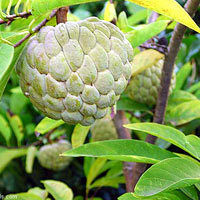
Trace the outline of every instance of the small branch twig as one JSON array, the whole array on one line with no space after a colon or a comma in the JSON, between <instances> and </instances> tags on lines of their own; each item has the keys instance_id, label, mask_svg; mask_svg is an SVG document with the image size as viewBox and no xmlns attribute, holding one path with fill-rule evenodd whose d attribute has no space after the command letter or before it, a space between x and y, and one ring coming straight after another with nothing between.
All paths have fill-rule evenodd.
<instances>
[{"instance_id":1,"label":"small branch twig","mask_svg":"<svg viewBox=\"0 0 200 200\"><path fill-rule=\"evenodd\" d=\"M62 23L68 22L67 21L67 15L69 8L70 7L61 7L63 8L59 8L56 14L56 18L57 24Z\"/></svg>"},{"instance_id":2,"label":"small branch twig","mask_svg":"<svg viewBox=\"0 0 200 200\"><path fill-rule=\"evenodd\" d=\"M32 15L31 12L31 11L27 12L24 12L20 13L17 15L15 14L6 16L6 18L7 20L0 19L0 24L8 24L8 25L17 18L27 18Z\"/></svg>"},{"instance_id":3,"label":"small branch twig","mask_svg":"<svg viewBox=\"0 0 200 200\"><path fill-rule=\"evenodd\" d=\"M140 48L147 49L153 49L160 52L160 53L165 54L167 53L167 49L168 50L166 45L161 45L154 42L154 38L156 37L154 37L152 38L144 43L145 44L140 45ZM149 24L155 22L159 16L159 14L153 11L150 17L149 18L148 22Z\"/></svg>"},{"instance_id":4,"label":"small branch twig","mask_svg":"<svg viewBox=\"0 0 200 200\"><path fill-rule=\"evenodd\" d=\"M174 69L174 65L176 57L178 53L183 37L187 27L181 24L177 24L173 33L169 46L168 51L166 55L162 72L161 81L161 85L158 96L156 108L155 110L153 122L161 124L165 123L164 122L165 113L168 100L169 91L172 75ZM146 164L141 163L137 163L134 167L134 186L135 186L141 175L142 175L146 168ZM199 0L188 0L185 6L186 11L192 16L194 15L200 3ZM157 138L156 137L151 135L147 135L146 142L153 144L154 144Z\"/></svg>"},{"instance_id":5,"label":"small branch twig","mask_svg":"<svg viewBox=\"0 0 200 200\"><path fill-rule=\"evenodd\" d=\"M159 16L159 14L158 13L153 11L151 15L148 20L148 22L149 24L156 21Z\"/></svg>"},{"instance_id":6,"label":"small branch twig","mask_svg":"<svg viewBox=\"0 0 200 200\"><path fill-rule=\"evenodd\" d=\"M146 43L141 45L140 44L140 48L149 49L153 49L160 52L160 53L165 54L166 54L168 50L167 47L167 46L154 43Z\"/></svg>"},{"instance_id":7,"label":"small branch twig","mask_svg":"<svg viewBox=\"0 0 200 200\"><path fill-rule=\"evenodd\" d=\"M43 144L43 139L47 139L49 143L53 143L52 142L50 139L51 134L57 129L53 129L50 131L39 140L30 144L26 145L23 145L19 147L20 146L11 146L11 147L0 145L0 147L10 149L14 149L18 148L19 149L23 148L27 148L31 146L38 146Z\"/></svg>"},{"instance_id":8,"label":"small branch twig","mask_svg":"<svg viewBox=\"0 0 200 200\"><path fill-rule=\"evenodd\" d=\"M129 130L123 127L123 125L128 123L128 120L126 119L124 111L117 111L117 113L114 118L113 121L115 125L118 134L118 138L121 139L131 139L131 135ZM129 192L133 192L133 167L135 163L129 162L124 162L123 165L123 172L125 177L126 183L126 191Z\"/></svg>"},{"instance_id":9,"label":"small branch twig","mask_svg":"<svg viewBox=\"0 0 200 200\"><path fill-rule=\"evenodd\" d=\"M15 48L19 46L26 40L34 33L38 31L44 26L46 25L46 23L56 15L57 10L53 10L48 19L47 18L43 20L40 24L33 29L32 33L30 33L27 35L22 39L14 45Z\"/></svg>"}]
</instances>

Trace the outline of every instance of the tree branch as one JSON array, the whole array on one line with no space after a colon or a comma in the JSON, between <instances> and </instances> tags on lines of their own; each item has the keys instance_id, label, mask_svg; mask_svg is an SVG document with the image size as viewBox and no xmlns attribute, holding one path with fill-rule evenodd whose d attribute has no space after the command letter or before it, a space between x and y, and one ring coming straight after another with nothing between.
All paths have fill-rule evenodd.
<instances>
[{"instance_id":1,"label":"tree branch","mask_svg":"<svg viewBox=\"0 0 200 200\"><path fill-rule=\"evenodd\" d=\"M6 18L7 20L0 19L0 24L5 24L5 23L9 24L17 18L27 18L32 15L31 12L31 11L27 12L24 12L20 13L17 15L15 14L6 16Z\"/></svg>"},{"instance_id":2,"label":"tree branch","mask_svg":"<svg viewBox=\"0 0 200 200\"><path fill-rule=\"evenodd\" d=\"M68 22L67 21L67 15L69 8L70 7L61 7L63 8L59 8L56 14L56 18L57 24L62 23Z\"/></svg>"},{"instance_id":3,"label":"tree branch","mask_svg":"<svg viewBox=\"0 0 200 200\"><path fill-rule=\"evenodd\" d=\"M168 50L167 47L168 46L158 44L156 43L152 43L148 42L139 46L141 47L139 48L149 49L153 49L160 52L160 53L165 54L166 54Z\"/></svg>"},{"instance_id":4,"label":"tree branch","mask_svg":"<svg viewBox=\"0 0 200 200\"><path fill-rule=\"evenodd\" d=\"M131 139L131 135L129 130L123 127L123 125L128 123L128 120L126 119L124 111L117 111L117 113L114 118L113 121L115 125L118 134L118 138L121 139ZM124 162L123 165L123 172L125 177L126 183L126 191L129 192L133 192L133 167L135 163L129 162Z\"/></svg>"},{"instance_id":5,"label":"tree branch","mask_svg":"<svg viewBox=\"0 0 200 200\"><path fill-rule=\"evenodd\" d=\"M161 124L165 123L164 122L165 113L168 100L169 91L172 75L173 73L175 60L179 50L184 34L187 28L187 27L181 24L177 24L174 31L169 45L167 54L166 55L162 72L161 81L161 85L158 96L156 108L155 110L153 122ZM194 15L197 10L200 3L199 0L188 0L185 6L185 10L192 16ZM142 175L146 168L146 164L141 163L137 163L134 167L134 186L135 186L141 175ZM157 138L156 137L151 135L147 135L146 142L153 144L154 144Z\"/></svg>"},{"instance_id":6,"label":"tree branch","mask_svg":"<svg viewBox=\"0 0 200 200\"><path fill-rule=\"evenodd\" d=\"M179 50L184 34L187 28L187 27L181 24L177 24L176 26L170 42L167 55L166 55L162 73L161 80L161 87L158 95L157 104L154 117L154 122L157 123L163 124L164 120L165 114L168 98L171 79L173 73L175 60ZM188 0L185 6L186 11L193 17L193 16L197 10L200 3L199 0Z\"/></svg>"},{"instance_id":7,"label":"tree branch","mask_svg":"<svg viewBox=\"0 0 200 200\"><path fill-rule=\"evenodd\" d=\"M32 33L30 33L27 35L22 39L14 45L15 48L19 46L26 40L34 33L38 31L44 26L46 25L46 23L56 15L57 10L53 10L48 19L47 18L43 20L40 24L33 29Z\"/></svg>"}]
</instances>

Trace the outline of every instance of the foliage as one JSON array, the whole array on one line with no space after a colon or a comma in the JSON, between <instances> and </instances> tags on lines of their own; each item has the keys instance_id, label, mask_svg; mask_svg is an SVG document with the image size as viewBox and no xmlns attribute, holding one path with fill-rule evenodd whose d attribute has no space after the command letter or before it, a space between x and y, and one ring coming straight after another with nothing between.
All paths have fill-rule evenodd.
<instances>
[{"instance_id":1,"label":"foliage","mask_svg":"<svg viewBox=\"0 0 200 200\"><path fill-rule=\"evenodd\" d=\"M126 1L116 0L113 5L112 1L89 0L50 1L38 0L1 0L0 5L0 17L5 23L0 24L0 137L0 199L3 195L6 200L10 199L37 200L48 200L52 199L59 200L78 200L89 199L100 200L104 199L135 200L140 199L157 200L198 200L200 196L200 141L199 137L200 117L200 78L199 74L200 68L200 37L199 20L200 8L197 12L197 16L193 20L183 9L184 1L166 0L130 0ZM24 96L19 86L19 81L15 71L15 66L21 55L28 40L24 41L20 46L13 46L28 34L35 34L35 28L46 18L51 20L45 25L56 26L56 17L50 18L50 14L53 10L65 6L71 6L68 15L68 21L78 21L93 16L115 23L125 35L134 49L134 55L139 54L142 45L152 44L157 47L163 47L170 40L175 26L177 22L182 23L193 30L188 29L182 42L176 61L176 86L169 98L165 118L165 125L151 123L155 107L131 100L125 90L111 114L112 117L115 111L123 111L129 122L122 125L131 132L132 139L115 140L92 142L91 126L73 125L67 124L61 120L54 120L46 117L33 107L29 99ZM75 157L68 167L58 172L43 168L38 161L38 152L40 147L50 143L55 143L63 139L71 141L73 149L63 152L61 156ZM125 178L123 174L123 162L134 162L150 164L148 169L137 182L134 193L125 193ZM160 52L158 58L153 53L143 54L140 60L134 59L133 64L132 75L139 74L157 60L164 57ZM156 144L145 143L147 133L157 137ZM152 13L151 9L161 14L153 23L147 23ZM19 13L31 11L31 15L24 18L20 17L9 20L9 16L13 15L20 16Z\"/></svg>"}]
</instances>

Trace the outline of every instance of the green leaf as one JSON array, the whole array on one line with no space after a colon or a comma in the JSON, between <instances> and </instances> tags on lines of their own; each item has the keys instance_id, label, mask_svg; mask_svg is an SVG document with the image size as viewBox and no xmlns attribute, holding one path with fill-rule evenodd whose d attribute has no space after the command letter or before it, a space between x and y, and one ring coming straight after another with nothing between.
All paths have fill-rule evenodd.
<instances>
[{"instance_id":1,"label":"green leaf","mask_svg":"<svg viewBox=\"0 0 200 200\"><path fill-rule=\"evenodd\" d=\"M19 59L23 49L26 44L28 40L18 47L14 49L14 47L6 44L1 44L0 42L0 57L3 62L0 62L3 64L0 64L0 100L2 95L2 94L9 79L12 71L16 63ZM19 34L13 35L4 39L6 39L13 43L15 43L20 39L24 37L25 33L21 33ZM1 57L2 55L2 59Z\"/></svg>"},{"instance_id":2,"label":"green leaf","mask_svg":"<svg viewBox=\"0 0 200 200\"><path fill-rule=\"evenodd\" d=\"M124 176L120 176L116 177L102 177L96 180L90 187L90 189L98 187L112 187L117 189L119 186L119 184L121 184L125 183L125 179Z\"/></svg>"},{"instance_id":3,"label":"green leaf","mask_svg":"<svg viewBox=\"0 0 200 200\"><path fill-rule=\"evenodd\" d=\"M103 167L101 169L99 173L100 174L105 172L108 171L106 175L107 177L109 176L113 176L117 174L115 173L120 174L121 174L123 166L122 162L118 161L109 161L111 160L107 161Z\"/></svg>"},{"instance_id":4,"label":"green leaf","mask_svg":"<svg viewBox=\"0 0 200 200\"><path fill-rule=\"evenodd\" d=\"M190 200L190 198L189 198L181 192L179 191L174 190L174 191L165 192L155 195L148 197L137 197L135 194L131 193L127 193L119 197L118 200Z\"/></svg>"},{"instance_id":5,"label":"green leaf","mask_svg":"<svg viewBox=\"0 0 200 200\"><path fill-rule=\"evenodd\" d=\"M143 1L139 0L129 0L129 1L144 7L157 12L163 15L167 16L184 25L200 33L200 29L196 24L185 10L174 0L147 0Z\"/></svg>"},{"instance_id":6,"label":"green leaf","mask_svg":"<svg viewBox=\"0 0 200 200\"><path fill-rule=\"evenodd\" d=\"M134 130L139 131L156 136L157 137L167 141L175 145L189 153L195 157L195 158L200 159L200 139L197 137L186 136L180 131L176 129L165 125L161 125L156 123L136 123L132 124L124 125L124 127Z\"/></svg>"},{"instance_id":7,"label":"green leaf","mask_svg":"<svg viewBox=\"0 0 200 200\"><path fill-rule=\"evenodd\" d=\"M63 120L54 120L47 117L44 118L44 119L40 121L40 122L37 126L36 125L35 132L41 133L39 134L44 134L53 129L56 128L65 123Z\"/></svg>"},{"instance_id":8,"label":"green leaf","mask_svg":"<svg viewBox=\"0 0 200 200\"><path fill-rule=\"evenodd\" d=\"M92 2L96 2L101 0L69 0L65 1L61 0L54 1L56 0L49 0L48 2L45 0L32 0L32 11L33 15L38 16L42 15L55 9L61 7L74 5L87 3Z\"/></svg>"},{"instance_id":9,"label":"green leaf","mask_svg":"<svg viewBox=\"0 0 200 200\"><path fill-rule=\"evenodd\" d=\"M95 178L99 175L99 172L104 165L106 163L107 159L101 158L97 158L92 164L88 173L87 177L87 181L86 185L87 189L90 189L91 188L91 184Z\"/></svg>"},{"instance_id":10,"label":"green leaf","mask_svg":"<svg viewBox=\"0 0 200 200\"><path fill-rule=\"evenodd\" d=\"M111 140L109 141L105 141L97 142L86 144L74 149L68 151L63 154L64 156L79 157L97 157L104 158L112 160L117 160L122 161L133 162L152 163L156 163L160 161L161 160L172 157L176 157L174 156L176 155L166 150L160 148L154 145L149 144L145 142L136 140Z\"/></svg>"},{"instance_id":11,"label":"green leaf","mask_svg":"<svg viewBox=\"0 0 200 200\"><path fill-rule=\"evenodd\" d=\"M26 172L28 173L32 173L34 161L36 155L37 149L35 146L30 146L27 151L26 162Z\"/></svg>"},{"instance_id":12,"label":"green leaf","mask_svg":"<svg viewBox=\"0 0 200 200\"><path fill-rule=\"evenodd\" d=\"M189 122L195 119L200 118L200 100L192 100L194 101L185 102L174 107L168 112L166 116L166 120L173 124L173 125L178 126L176 125L181 125Z\"/></svg>"},{"instance_id":13,"label":"green leaf","mask_svg":"<svg viewBox=\"0 0 200 200\"><path fill-rule=\"evenodd\" d=\"M27 104L29 101L29 99L25 96L23 95L25 94L13 93L15 94L11 94L10 99L10 109L13 113L18 114L22 113L21 112ZM21 103L18 103L19 102Z\"/></svg>"},{"instance_id":14,"label":"green leaf","mask_svg":"<svg viewBox=\"0 0 200 200\"><path fill-rule=\"evenodd\" d=\"M193 93L197 90L200 89L200 82L197 82L197 83L191 86L187 91L191 93Z\"/></svg>"},{"instance_id":15,"label":"green leaf","mask_svg":"<svg viewBox=\"0 0 200 200\"><path fill-rule=\"evenodd\" d=\"M149 50L142 51L137 54L134 58L132 64L132 76L136 76L138 74L142 72L148 68L153 66L155 64L161 59L164 59L164 54L161 53L157 51L152 49L147 49Z\"/></svg>"},{"instance_id":16,"label":"green leaf","mask_svg":"<svg viewBox=\"0 0 200 200\"><path fill-rule=\"evenodd\" d=\"M119 101L117 103L117 110L132 111L137 111L135 110L144 111L149 111L149 107L145 104L139 103L134 101L127 97L121 97Z\"/></svg>"},{"instance_id":17,"label":"green leaf","mask_svg":"<svg viewBox=\"0 0 200 200\"><path fill-rule=\"evenodd\" d=\"M132 15L128 18L128 24L132 26L137 24L142 21L146 20L147 16L147 10L145 9L143 9L139 11Z\"/></svg>"},{"instance_id":18,"label":"green leaf","mask_svg":"<svg viewBox=\"0 0 200 200\"><path fill-rule=\"evenodd\" d=\"M195 186L193 184L192 186L181 188L181 190L182 192L193 200L199 200L197 190Z\"/></svg>"},{"instance_id":19,"label":"green leaf","mask_svg":"<svg viewBox=\"0 0 200 200\"><path fill-rule=\"evenodd\" d=\"M144 43L144 42L157 35L162 31L165 30L169 22L169 20L160 20L147 25L143 25L138 28L135 30L131 31L126 34L126 37L132 45L134 49L135 48Z\"/></svg>"},{"instance_id":20,"label":"green leaf","mask_svg":"<svg viewBox=\"0 0 200 200\"><path fill-rule=\"evenodd\" d=\"M196 96L186 91L182 90L177 90L173 92L172 95L170 95L168 103L168 107L167 108L170 112L170 108L171 109L182 103L189 102L187 101L197 100Z\"/></svg>"},{"instance_id":21,"label":"green leaf","mask_svg":"<svg viewBox=\"0 0 200 200\"><path fill-rule=\"evenodd\" d=\"M29 188L28 193L34 194L39 196L44 200L47 198L48 194L48 192L47 191L42 189L38 187L35 187L30 189Z\"/></svg>"},{"instance_id":22,"label":"green leaf","mask_svg":"<svg viewBox=\"0 0 200 200\"><path fill-rule=\"evenodd\" d=\"M2 35L4 38L5 39L13 44L17 43L17 42L26 36L29 32L28 31L24 31L22 32L2 32Z\"/></svg>"},{"instance_id":23,"label":"green leaf","mask_svg":"<svg viewBox=\"0 0 200 200\"><path fill-rule=\"evenodd\" d=\"M11 130L8 123L5 118L1 115L0 116L0 132L5 139L6 141L6 143L9 147L10 143L10 140L12 135Z\"/></svg>"},{"instance_id":24,"label":"green leaf","mask_svg":"<svg viewBox=\"0 0 200 200\"><path fill-rule=\"evenodd\" d=\"M196 183L198 184L195 184L195 186L200 192L200 183Z\"/></svg>"},{"instance_id":25,"label":"green leaf","mask_svg":"<svg viewBox=\"0 0 200 200\"><path fill-rule=\"evenodd\" d=\"M21 149L23 148L17 149L12 149L0 148L0 161L1 159L0 166L0 174L4 169L7 165L8 165L10 161L16 158L26 155L27 151L27 149Z\"/></svg>"},{"instance_id":26,"label":"green leaf","mask_svg":"<svg viewBox=\"0 0 200 200\"><path fill-rule=\"evenodd\" d=\"M135 194L139 196L151 196L159 193L165 191L177 189L195 184L200 182L200 165L197 164L188 159L180 158L170 158L162 161L156 164L151 167L142 175L137 184L135 188Z\"/></svg>"},{"instance_id":27,"label":"green leaf","mask_svg":"<svg viewBox=\"0 0 200 200\"><path fill-rule=\"evenodd\" d=\"M192 69L192 67L191 63L186 63L179 71L176 76L176 85L175 90L180 90L183 86L186 80L190 74Z\"/></svg>"},{"instance_id":28,"label":"green leaf","mask_svg":"<svg viewBox=\"0 0 200 200\"><path fill-rule=\"evenodd\" d=\"M82 196L77 196L73 199L76 200L84 200L84 197Z\"/></svg>"},{"instance_id":29,"label":"green leaf","mask_svg":"<svg viewBox=\"0 0 200 200\"><path fill-rule=\"evenodd\" d=\"M44 200L42 198L34 194L24 193L19 193L17 194L11 194L6 196L5 200L11 200L9 199L20 200Z\"/></svg>"},{"instance_id":30,"label":"green leaf","mask_svg":"<svg viewBox=\"0 0 200 200\"><path fill-rule=\"evenodd\" d=\"M19 116L11 113L7 112L7 116L9 120L10 124L17 139L18 146L22 145L21 144L22 138L23 140L24 134L23 125L21 120Z\"/></svg>"},{"instance_id":31,"label":"green leaf","mask_svg":"<svg viewBox=\"0 0 200 200\"><path fill-rule=\"evenodd\" d=\"M110 2L109 0L106 4L104 14L104 20L107 21L111 22L112 21L117 19L117 16L114 3L110 3Z\"/></svg>"},{"instance_id":32,"label":"green leaf","mask_svg":"<svg viewBox=\"0 0 200 200\"><path fill-rule=\"evenodd\" d=\"M77 124L74 129L72 135L71 141L72 143L72 147L75 148L81 146L84 142L90 129L90 126L83 126L79 124Z\"/></svg>"},{"instance_id":33,"label":"green leaf","mask_svg":"<svg viewBox=\"0 0 200 200\"><path fill-rule=\"evenodd\" d=\"M118 27L123 31L124 29L125 31L128 25L128 22L126 13L124 11L120 13L117 20L117 27Z\"/></svg>"},{"instance_id":34,"label":"green leaf","mask_svg":"<svg viewBox=\"0 0 200 200\"><path fill-rule=\"evenodd\" d=\"M73 193L71 189L65 184L61 182L52 180L46 180L41 182L44 184L45 188L55 199L56 200L73 200Z\"/></svg>"},{"instance_id":35,"label":"green leaf","mask_svg":"<svg viewBox=\"0 0 200 200\"><path fill-rule=\"evenodd\" d=\"M10 66L11 63L13 58L14 52L14 47L6 44L0 43L0 61L1 59L0 66L0 100L1 98L7 83L10 76L10 74L12 70Z\"/></svg>"}]
</instances>

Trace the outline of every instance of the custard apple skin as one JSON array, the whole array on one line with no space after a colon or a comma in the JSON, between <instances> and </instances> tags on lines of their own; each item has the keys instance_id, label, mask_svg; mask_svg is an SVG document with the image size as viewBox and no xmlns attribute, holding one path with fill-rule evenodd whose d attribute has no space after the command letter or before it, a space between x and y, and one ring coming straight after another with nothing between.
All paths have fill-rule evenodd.
<instances>
[{"instance_id":1,"label":"custard apple skin","mask_svg":"<svg viewBox=\"0 0 200 200\"><path fill-rule=\"evenodd\" d=\"M53 119L61 119L70 124L75 124L79 123L83 125L92 125L96 119L102 118L107 114L108 108L113 106L119 98L121 93L125 90L129 79L131 75L131 63L133 59L133 50L131 45L120 30L114 25L109 22L103 21L93 17L77 22L71 22L61 23L54 27L50 26L43 27L38 34L31 39L25 49L17 65L16 69L20 79L20 85L24 94L28 97L35 107L47 116Z\"/></svg>"},{"instance_id":2,"label":"custard apple skin","mask_svg":"<svg viewBox=\"0 0 200 200\"><path fill-rule=\"evenodd\" d=\"M91 127L92 141L94 142L108 140L113 140L118 139L118 135L114 124L110 116L111 115L107 115L107 116L101 119L96 120L94 124Z\"/></svg>"},{"instance_id":3,"label":"custard apple skin","mask_svg":"<svg viewBox=\"0 0 200 200\"><path fill-rule=\"evenodd\" d=\"M50 144L49 144L42 146L39 150L37 157L40 164L43 167L50 170L58 171L62 170L67 167L70 163L72 159L73 158L63 156L59 156L59 155L72 148L71 144L68 141L62 140L56 143Z\"/></svg>"},{"instance_id":4,"label":"custard apple skin","mask_svg":"<svg viewBox=\"0 0 200 200\"><path fill-rule=\"evenodd\" d=\"M152 66L146 69L140 73L132 77L129 83L127 88L127 92L130 98L137 102L142 103L144 103L148 105L155 105L157 100L158 93L160 86L162 70L164 63L164 59L161 59L158 61ZM176 76L174 71L173 73L170 88L170 95L175 87L176 81Z\"/></svg>"}]
</instances>

